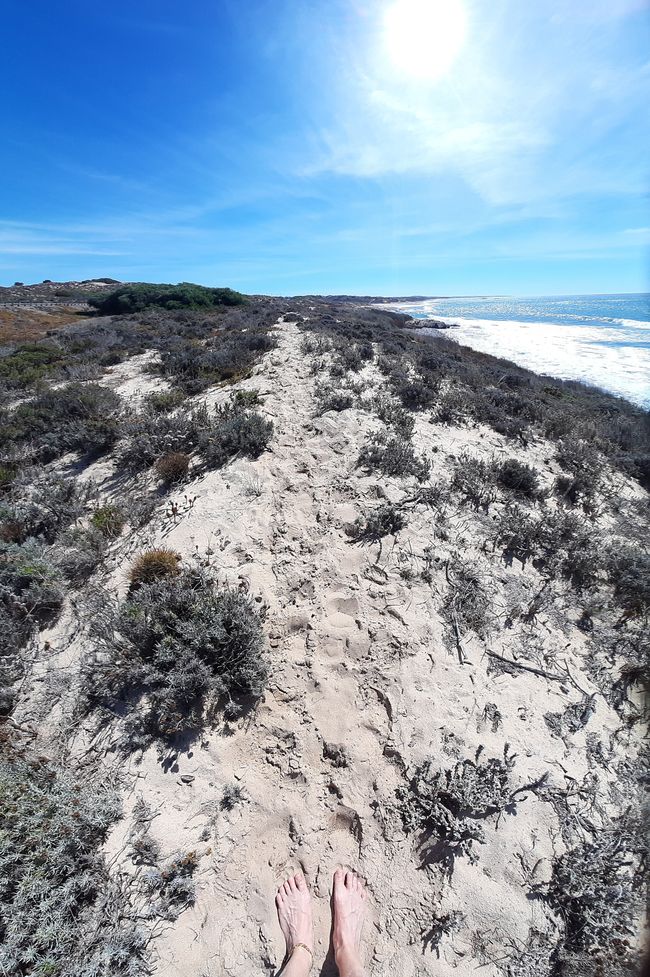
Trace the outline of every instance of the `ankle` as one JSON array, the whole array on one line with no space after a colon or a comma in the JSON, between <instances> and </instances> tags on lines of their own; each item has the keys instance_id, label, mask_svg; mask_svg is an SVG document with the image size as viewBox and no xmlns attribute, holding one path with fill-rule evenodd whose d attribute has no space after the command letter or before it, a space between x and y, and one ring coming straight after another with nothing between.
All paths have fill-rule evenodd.
<instances>
[{"instance_id":1,"label":"ankle","mask_svg":"<svg viewBox=\"0 0 650 977\"><path fill-rule=\"evenodd\" d=\"M350 941L333 938L333 943L334 955L336 964L341 974L345 974L345 977L357 977L357 975L362 975L362 970L360 960L359 950L355 943Z\"/></svg>"}]
</instances>

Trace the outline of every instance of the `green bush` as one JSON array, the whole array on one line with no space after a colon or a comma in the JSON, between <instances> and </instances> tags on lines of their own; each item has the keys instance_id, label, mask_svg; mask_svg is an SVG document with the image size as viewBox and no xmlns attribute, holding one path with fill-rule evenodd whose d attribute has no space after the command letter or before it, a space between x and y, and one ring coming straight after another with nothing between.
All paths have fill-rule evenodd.
<instances>
[{"instance_id":1,"label":"green bush","mask_svg":"<svg viewBox=\"0 0 650 977\"><path fill-rule=\"evenodd\" d=\"M184 402L185 396L181 390L175 389L176 390L154 392L150 394L145 398L144 403L145 407L155 413L168 413L174 410Z\"/></svg>"},{"instance_id":2,"label":"green bush","mask_svg":"<svg viewBox=\"0 0 650 977\"><path fill-rule=\"evenodd\" d=\"M263 353L275 347L277 341L268 332L267 327L254 329L247 325L222 332L205 343L200 344L183 341L170 342L162 352L160 363L153 368L189 395L195 395L215 384L225 382L233 382L248 376L253 365ZM249 392L240 392L246 397Z\"/></svg>"},{"instance_id":3,"label":"green bush","mask_svg":"<svg viewBox=\"0 0 650 977\"><path fill-rule=\"evenodd\" d=\"M53 619L64 601L64 580L48 549L35 541L31 540L21 545L13 543L0 543L0 686L10 684L22 673L21 650L33 632Z\"/></svg>"},{"instance_id":4,"label":"green bush","mask_svg":"<svg viewBox=\"0 0 650 977\"><path fill-rule=\"evenodd\" d=\"M650 554L641 550L628 547L617 549L611 547L608 559L608 570L610 580L614 587L614 597L629 617L647 617L650 613Z\"/></svg>"},{"instance_id":5,"label":"green bush","mask_svg":"<svg viewBox=\"0 0 650 977\"><path fill-rule=\"evenodd\" d=\"M119 448L118 465L130 472L141 471L151 466L164 455L174 452L188 453L197 447L203 433L212 429L214 422L203 404L188 412L180 412L171 416L167 415L144 413L125 418L121 426L122 439Z\"/></svg>"},{"instance_id":6,"label":"green bush","mask_svg":"<svg viewBox=\"0 0 650 977\"><path fill-rule=\"evenodd\" d=\"M37 468L29 470L16 478L4 504L0 504L0 517L3 521L0 535L16 542L23 542L29 538L37 538L51 544L61 532L82 516L92 489L90 484L81 484L72 477L62 477L46 470Z\"/></svg>"},{"instance_id":7,"label":"green bush","mask_svg":"<svg viewBox=\"0 0 650 977\"><path fill-rule=\"evenodd\" d=\"M119 709L130 699L136 710L131 719L131 729L136 738L145 735L169 739L180 733L201 728L206 704L215 705L221 697L261 695L267 681L267 668L263 654L263 635L260 615L254 603L238 590L217 589L209 577L184 569L180 574L140 586L118 605L108 605L94 617L93 628L103 653L86 664L88 700Z\"/></svg>"},{"instance_id":8,"label":"green bush","mask_svg":"<svg viewBox=\"0 0 650 977\"><path fill-rule=\"evenodd\" d=\"M585 961L590 973L613 973L630 950L638 917L643 910L644 862L647 857L647 843L639 824L628 816L620 819L612 826L593 833L591 840L582 840L553 861L551 878L548 885L536 885L536 895L544 895L553 909L559 914L564 923L563 952L585 952L589 955ZM602 956L609 961L610 966L602 970L596 966L596 959Z\"/></svg>"},{"instance_id":9,"label":"green bush","mask_svg":"<svg viewBox=\"0 0 650 977\"><path fill-rule=\"evenodd\" d=\"M456 461L450 487L460 494L461 498L478 510L488 511L490 506L497 499L496 484L496 472L494 463L485 461L463 451Z\"/></svg>"},{"instance_id":10,"label":"green bush","mask_svg":"<svg viewBox=\"0 0 650 977\"><path fill-rule=\"evenodd\" d=\"M65 578L75 585L82 585L98 567L105 555L106 543L106 536L98 529L92 526L88 528L74 527L67 530L57 542L53 548L53 553L57 568L61 571Z\"/></svg>"},{"instance_id":11,"label":"green bush","mask_svg":"<svg viewBox=\"0 0 650 977\"><path fill-rule=\"evenodd\" d=\"M123 510L118 506L107 503L94 510L90 520L92 526L102 534L107 540L114 540L119 537L125 524L126 520Z\"/></svg>"},{"instance_id":12,"label":"green bush","mask_svg":"<svg viewBox=\"0 0 650 977\"><path fill-rule=\"evenodd\" d=\"M22 345L5 356L0 357L0 383L4 383L10 388L25 388L44 378L62 364L63 350L47 344L31 343Z\"/></svg>"},{"instance_id":13,"label":"green bush","mask_svg":"<svg viewBox=\"0 0 650 977\"><path fill-rule=\"evenodd\" d=\"M247 300L242 294L228 288L211 288L190 283L170 284L139 283L121 286L107 294L101 294L89 297L89 302L101 315L116 315L140 312L150 308L158 308L170 310L189 309L208 309L223 306L232 306L243 305Z\"/></svg>"}]
</instances>

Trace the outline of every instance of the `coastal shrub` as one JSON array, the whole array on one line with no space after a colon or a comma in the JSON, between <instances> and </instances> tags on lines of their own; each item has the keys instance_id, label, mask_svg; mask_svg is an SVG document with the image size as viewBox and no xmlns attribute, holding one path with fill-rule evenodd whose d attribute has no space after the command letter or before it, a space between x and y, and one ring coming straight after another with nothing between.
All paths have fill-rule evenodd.
<instances>
[{"instance_id":1,"label":"coastal shrub","mask_svg":"<svg viewBox=\"0 0 650 977\"><path fill-rule=\"evenodd\" d=\"M190 411L172 415L137 414L124 420L121 428L122 438L118 458L119 466L129 472L138 472L150 467L162 456L172 453L180 453L187 454L197 447L201 439L212 427L214 423L203 403Z\"/></svg>"},{"instance_id":2,"label":"coastal shrub","mask_svg":"<svg viewBox=\"0 0 650 977\"><path fill-rule=\"evenodd\" d=\"M7 541L22 542L31 537L41 539L49 543L53 542L60 532L80 518L92 493L92 486L87 483L82 485L71 477L65 478L44 469L36 468L25 471L14 479L10 492L0 504L1 536Z\"/></svg>"},{"instance_id":3,"label":"coastal shrub","mask_svg":"<svg viewBox=\"0 0 650 977\"><path fill-rule=\"evenodd\" d=\"M378 394L372 399L370 406L378 418L406 439L410 440L415 426L415 420L411 412L403 407L394 399L384 394Z\"/></svg>"},{"instance_id":4,"label":"coastal shrub","mask_svg":"<svg viewBox=\"0 0 650 977\"><path fill-rule=\"evenodd\" d=\"M0 494L6 492L11 486L17 474L17 470L16 467L9 465L0 465Z\"/></svg>"},{"instance_id":5,"label":"coastal shrub","mask_svg":"<svg viewBox=\"0 0 650 977\"><path fill-rule=\"evenodd\" d=\"M370 435L361 450L357 462L359 466L371 471L379 471L386 475L400 477L414 476L418 481L425 481L430 475L430 463L425 457L417 456L411 443L404 438L390 435L383 432L378 432Z\"/></svg>"},{"instance_id":6,"label":"coastal shrub","mask_svg":"<svg viewBox=\"0 0 650 977\"><path fill-rule=\"evenodd\" d=\"M171 921L175 920L184 909L194 904L196 887L192 877L198 863L195 851L181 854L171 859L163 866L151 866L143 872L142 879L150 900L149 914Z\"/></svg>"},{"instance_id":7,"label":"coastal shrub","mask_svg":"<svg viewBox=\"0 0 650 977\"><path fill-rule=\"evenodd\" d=\"M255 459L268 447L273 431L273 421L266 420L256 411L242 408L232 401L215 409L215 420L214 425L200 432L199 449L209 467L221 467L235 456L243 455Z\"/></svg>"},{"instance_id":8,"label":"coastal shrub","mask_svg":"<svg viewBox=\"0 0 650 977\"><path fill-rule=\"evenodd\" d=\"M106 548L106 536L96 528L92 526L87 528L73 527L67 530L57 542L53 550L53 555L56 565L67 580L76 585L84 583L98 567L104 557Z\"/></svg>"},{"instance_id":9,"label":"coastal shrub","mask_svg":"<svg viewBox=\"0 0 650 977\"><path fill-rule=\"evenodd\" d=\"M455 464L451 482L451 489L459 494L462 499L474 507L477 511L481 509L486 512L497 497L496 484L496 473L494 461L487 462L464 451L458 458Z\"/></svg>"},{"instance_id":10,"label":"coastal shrub","mask_svg":"<svg viewBox=\"0 0 650 977\"><path fill-rule=\"evenodd\" d=\"M598 478L603 466L603 457L593 443L578 437L569 436L559 440L556 452L556 459L561 466L575 475L590 473L593 477Z\"/></svg>"},{"instance_id":11,"label":"coastal shrub","mask_svg":"<svg viewBox=\"0 0 650 977\"><path fill-rule=\"evenodd\" d=\"M262 399L258 390L254 389L248 390L237 390L231 397L232 403L236 406L242 408L251 408L259 406L262 404Z\"/></svg>"},{"instance_id":12,"label":"coastal shrub","mask_svg":"<svg viewBox=\"0 0 650 977\"><path fill-rule=\"evenodd\" d=\"M274 348L277 340L264 328L255 330L245 327L220 333L205 344L191 344L179 338L162 351L160 363L154 365L154 369L188 394L194 395L217 383L232 382L248 376L252 367L262 354Z\"/></svg>"},{"instance_id":13,"label":"coastal shrub","mask_svg":"<svg viewBox=\"0 0 650 977\"><path fill-rule=\"evenodd\" d=\"M208 576L188 569L133 588L126 599L118 604L109 603L94 616L92 628L100 644L100 653L86 662L87 691L89 702L119 709L124 702L132 705L131 726L148 735L165 739L201 727L206 705L214 707L220 699L236 696L258 697L266 686L267 668L263 651L263 635L260 615L255 604L241 591L217 587Z\"/></svg>"},{"instance_id":14,"label":"coastal shrub","mask_svg":"<svg viewBox=\"0 0 650 977\"><path fill-rule=\"evenodd\" d=\"M618 548L610 548L607 563L607 568L610 581L613 585L615 599L629 617L647 617L650 612L650 554L641 550L627 546Z\"/></svg>"},{"instance_id":15,"label":"coastal shrub","mask_svg":"<svg viewBox=\"0 0 650 977\"><path fill-rule=\"evenodd\" d=\"M592 525L579 518L569 511L555 511L547 515L542 538L542 551L540 561L543 571L551 577L560 575L569 580L578 591L589 589L599 582L605 563L602 541Z\"/></svg>"},{"instance_id":16,"label":"coastal shrub","mask_svg":"<svg viewBox=\"0 0 650 977\"><path fill-rule=\"evenodd\" d=\"M106 294L102 293L89 297L88 302L102 315L119 315L138 312L154 307L168 310L208 308L243 305L247 299L240 293L228 288L213 288L187 283L181 283L177 285L164 284L137 283L130 285L123 285Z\"/></svg>"},{"instance_id":17,"label":"coastal shrub","mask_svg":"<svg viewBox=\"0 0 650 977\"><path fill-rule=\"evenodd\" d=\"M407 786L398 789L397 795L405 831L419 833L424 862L441 862L451 871L455 857L466 855L472 863L478 860L473 844L485 842L485 832L479 822L510 807L514 799L511 777L516 757L505 744L503 758L494 757L485 761L481 760L482 747L477 752L474 759L465 759L450 769L440 771L433 760L427 760L416 769Z\"/></svg>"},{"instance_id":18,"label":"coastal shrub","mask_svg":"<svg viewBox=\"0 0 650 977\"><path fill-rule=\"evenodd\" d=\"M405 409L417 411L424 410L432 405L436 399L438 390L438 380L431 374L426 377L419 376L411 377L405 376L393 379L392 389Z\"/></svg>"},{"instance_id":19,"label":"coastal shrub","mask_svg":"<svg viewBox=\"0 0 650 977\"><path fill-rule=\"evenodd\" d=\"M119 537L126 522L126 518L122 508L114 504L107 503L95 509L90 518L91 526L95 529L108 540L114 540Z\"/></svg>"},{"instance_id":20,"label":"coastal shrub","mask_svg":"<svg viewBox=\"0 0 650 977\"><path fill-rule=\"evenodd\" d=\"M231 811L244 800L244 791L240 784L229 784L224 787L220 803L221 810Z\"/></svg>"},{"instance_id":21,"label":"coastal shrub","mask_svg":"<svg viewBox=\"0 0 650 977\"><path fill-rule=\"evenodd\" d=\"M471 396L469 390L465 390L453 385L444 392L432 410L431 418L434 422L449 426L459 426L469 420L471 416Z\"/></svg>"},{"instance_id":22,"label":"coastal shrub","mask_svg":"<svg viewBox=\"0 0 650 977\"><path fill-rule=\"evenodd\" d=\"M611 826L595 831L591 839L584 839L568 849L553 861L551 878L547 885L536 885L535 893L544 897L563 922L562 953L588 953L584 963L591 969L598 959L608 960L612 966L618 964L632 951L637 921L643 909L644 897L644 861L647 856L647 847L640 824L628 814ZM607 967L601 972L611 972Z\"/></svg>"},{"instance_id":23,"label":"coastal shrub","mask_svg":"<svg viewBox=\"0 0 650 977\"><path fill-rule=\"evenodd\" d=\"M544 542L544 519L531 516L529 511L522 508L518 505L508 503L498 517L492 533L492 544L501 548L506 562L510 565L514 559L520 560L523 568L528 561L540 555Z\"/></svg>"},{"instance_id":24,"label":"coastal shrub","mask_svg":"<svg viewBox=\"0 0 650 977\"><path fill-rule=\"evenodd\" d=\"M183 480L186 476L188 472L190 461L190 456L182 452L171 452L164 455L156 461L155 466L156 473L163 483L167 485L173 485Z\"/></svg>"},{"instance_id":25,"label":"coastal shrub","mask_svg":"<svg viewBox=\"0 0 650 977\"><path fill-rule=\"evenodd\" d=\"M3 974L30 977L76 977L93 974L111 974L135 977L149 973L144 957L148 934L141 930L124 886L112 876L102 849L111 827L121 814L118 795L104 784L69 767L69 759L65 769L40 755L4 743L0 764L0 917L2 921L0 968Z\"/></svg>"},{"instance_id":26,"label":"coastal shrub","mask_svg":"<svg viewBox=\"0 0 650 977\"><path fill-rule=\"evenodd\" d=\"M130 590L132 591L144 585L166 578L175 576L180 573L179 563L181 559L181 555L171 549L158 548L146 551L136 558L131 567L129 573Z\"/></svg>"},{"instance_id":27,"label":"coastal shrub","mask_svg":"<svg viewBox=\"0 0 650 977\"><path fill-rule=\"evenodd\" d=\"M61 365L63 352L60 348L47 343L28 343L19 346L4 356L0 356L0 383L12 390L27 388L44 379Z\"/></svg>"},{"instance_id":28,"label":"coastal shrub","mask_svg":"<svg viewBox=\"0 0 650 977\"><path fill-rule=\"evenodd\" d=\"M34 627L49 620L62 604L64 596L61 574L57 566L52 561L48 549L32 539L20 545L14 544L0 544L0 600L5 610L16 618L28 622Z\"/></svg>"},{"instance_id":29,"label":"coastal shrub","mask_svg":"<svg viewBox=\"0 0 650 977\"><path fill-rule=\"evenodd\" d=\"M519 559L523 566L530 558L541 574L550 580L561 578L567 579L579 591L586 590L597 584L601 578L605 565L605 558L601 539L593 526L571 512L545 508L537 515L531 515L517 506L508 506L500 515L494 528L492 538L494 545L502 547L506 560Z\"/></svg>"},{"instance_id":30,"label":"coastal shrub","mask_svg":"<svg viewBox=\"0 0 650 977\"><path fill-rule=\"evenodd\" d=\"M355 400L352 392L348 389L334 389L328 384L321 384L316 386L314 393L318 411L321 414L330 411L340 412L353 407Z\"/></svg>"},{"instance_id":31,"label":"coastal shrub","mask_svg":"<svg viewBox=\"0 0 650 977\"><path fill-rule=\"evenodd\" d=\"M406 522L404 515L392 503L386 503L358 518L349 530L349 535L354 539L361 541L379 540L388 535L395 535L405 526Z\"/></svg>"},{"instance_id":32,"label":"coastal shrub","mask_svg":"<svg viewBox=\"0 0 650 977\"><path fill-rule=\"evenodd\" d=\"M538 498L540 489L537 472L530 466L513 459L507 459L496 469L496 478L500 487L531 499Z\"/></svg>"},{"instance_id":33,"label":"coastal shrub","mask_svg":"<svg viewBox=\"0 0 650 977\"><path fill-rule=\"evenodd\" d=\"M180 389L174 389L169 391L159 391L150 393L144 400L144 408L154 413L169 413L179 407L185 400L185 395Z\"/></svg>"},{"instance_id":34,"label":"coastal shrub","mask_svg":"<svg viewBox=\"0 0 650 977\"><path fill-rule=\"evenodd\" d=\"M54 562L48 549L36 541L31 540L23 544L0 543L0 686L9 685L22 674L21 649L37 629L53 620L64 601L64 581L60 569Z\"/></svg>"},{"instance_id":35,"label":"coastal shrub","mask_svg":"<svg viewBox=\"0 0 650 977\"><path fill-rule=\"evenodd\" d=\"M66 386L43 393L27 403L21 403L11 412L0 417L0 439L7 443L26 445L37 459L45 462L53 460L70 451L92 454L103 452L114 444L118 436L118 419L121 408L121 400L117 394L96 384L72 383Z\"/></svg>"}]
</instances>

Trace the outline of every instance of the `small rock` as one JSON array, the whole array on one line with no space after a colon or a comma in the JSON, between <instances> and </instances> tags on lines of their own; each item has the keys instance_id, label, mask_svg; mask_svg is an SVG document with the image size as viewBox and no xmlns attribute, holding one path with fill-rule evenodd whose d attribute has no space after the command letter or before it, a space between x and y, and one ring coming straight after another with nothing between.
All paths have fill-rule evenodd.
<instances>
[{"instance_id":1,"label":"small rock","mask_svg":"<svg viewBox=\"0 0 650 977\"><path fill-rule=\"evenodd\" d=\"M184 774L186 775L181 775L181 781L185 784L191 784L194 780L195 779L194 775Z\"/></svg>"}]
</instances>

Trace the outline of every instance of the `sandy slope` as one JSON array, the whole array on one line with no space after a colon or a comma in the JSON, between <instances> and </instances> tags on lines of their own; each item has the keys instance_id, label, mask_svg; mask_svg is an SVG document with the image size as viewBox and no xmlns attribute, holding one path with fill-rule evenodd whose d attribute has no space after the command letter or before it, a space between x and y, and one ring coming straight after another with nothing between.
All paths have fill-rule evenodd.
<instances>
[{"instance_id":1,"label":"sandy slope","mask_svg":"<svg viewBox=\"0 0 650 977\"><path fill-rule=\"evenodd\" d=\"M169 977L268 975L283 957L273 902L275 887L289 872L302 867L315 897L317 974L335 973L328 956L330 876L338 864L353 866L367 881L372 900L365 941L370 973L378 977L436 974L496 974L527 941L531 930L552 931L555 924L542 902L528 898L531 884L548 877L551 856L563 847L555 808L530 792L521 794L514 813L488 818L475 865L460 857L448 879L437 866L422 867L415 840L404 833L394 793L417 764L430 756L443 769L485 747L485 756L501 756L506 741L518 755L513 780L521 787L545 774L562 789L595 774L585 747L588 733L614 749L610 765L597 769L599 802L609 808L617 761L635 753L637 742L592 684L584 669L584 638L564 620L542 614L533 625L502 626L516 604L529 602L535 590L535 570L508 566L482 551L484 518L459 509L442 528L430 508L414 507L405 530L379 544L352 544L344 529L365 507L375 506L382 488L392 500L403 496L410 483L365 475L355 463L366 434L382 425L371 413L354 409L315 417L310 358L300 353L300 335L294 323L280 324L278 349L268 354L243 387L259 389L276 429L271 449L254 462L242 459L200 478L176 494L180 513L156 520L151 531L114 551L112 580L123 587L128 555L145 539L209 560L222 580L245 589L266 607L272 680L264 699L246 720L212 730L179 754L160 757L155 747L130 765L126 810L142 797L158 812L151 830L166 852L196 850L200 856L196 902L154 944L157 973ZM508 658L521 657L566 680L549 680L532 672L495 670L480 643L464 638L462 656L445 636L440 611L447 559L452 564L460 550L492 580L497 626L487 648ZM504 439L490 430L437 427L419 415L414 443L433 460L432 482L448 473L451 457L466 448L487 457L504 450ZM588 725L564 739L552 732L543 717L584 699L594 694ZM542 443L518 454L539 467L542 479L553 478L552 449ZM219 807L225 785L241 785L246 799L229 811ZM451 912L462 914L434 949L435 922ZM429 584L420 577L426 547L433 545L437 558ZM111 851L119 852L129 827L128 815L111 838ZM136 389L132 376L124 376L126 394Z\"/></svg>"}]
</instances>

